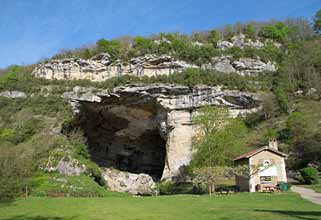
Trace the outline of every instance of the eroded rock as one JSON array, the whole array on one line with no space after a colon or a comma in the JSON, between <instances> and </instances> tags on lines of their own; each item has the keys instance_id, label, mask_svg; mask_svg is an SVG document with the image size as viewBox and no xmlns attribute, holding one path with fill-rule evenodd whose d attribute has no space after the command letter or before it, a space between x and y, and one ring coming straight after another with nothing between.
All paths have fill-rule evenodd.
<instances>
[{"instance_id":1,"label":"eroded rock","mask_svg":"<svg viewBox=\"0 0 321 220\"><path fill-rule=\"evenodd\" d=\"M114 191L120 192L124 192L136 195L155 195L156 193L156 185L152 178L149 175L145 174L135 174L121 171L113 169L108 169L106 168L103 173L103 176L106 182L107 187L111 190Z\"/></svg>"},{"instance_id":2,"label":"eroded rock","mask_svg":"<svg viewBox=\"0 0 321 220\"><path fill-rule=\"evenodd\" d=\"M213 58L211 63L202 66L203 69L213 69L220 72L225 73L236 73L243 76L254 76L260 74L258 73L267 72L274 72L276 71L276 67L275 63L269 62L265 63L259 59L246 58L242 58L235 60L230 56L223 56L219 57L215 57Z\"/></svg>"},{"instance_id":3,"label":"eroded rock","mask_svg":"<svg viewBox=\"0 0 321 220\"><path fill-rule=\"evenodd\" d=\"M39 64L34 70L32 74L36 77L49 79L68 80L80 80L103 81L110 78L123 75L148 76L167 75L174 72L180 72L187 68L197 68L197 66L182 61L176 60L170 56L166 55L147 55L131 59L129 62L124 62L120 60L113 62L111 62L109 54L103 53L95 56L88 60L76 58L72 58L56 60L52 60L46 63Z\"/></svg>"},{"instance_id":4,"label":"eroded rock","mask_svg":"<svg viewBox=\"0 0 321 220\"><path fill-rule=\"evenodd\" d=\"M240 34L233 37L232 37L230 41L218 41L217 46L220 49L225 50L229 48L236 47L240 48L242 49L246 47L250 47L258 49L264 48L265 44L257 39L254 42L252 39L248 38L243 34Z\"/></svg>"},{"instance_id":5,"label":"eroded rock","mask_svg":"<svg viewBox=\"0 0 321 220\"><path fill-rule=\"evenodd\" d=\"M91 91L91 96L87 96L84 88L68 93L64 96L71 102L76 104L79 123L85 132L89 146L92 159L102 167L109 168L113 167L119 170L137 174L143 173L150 175L154 180L165 179L180 182L182 168L189 164L192 158L192 139L197 131L197 127L192 120L200 107L210 105L229 107L231 116L235 116L257 111L260 106L258 99L254 94L231 90L225 90L221 87L197 86L192 88L184 86L159 84L146 86L138 85L130 85L116 88L110 91ZM92 95L98 98L92 99Z\"/></svg>"},{"instance_id":6,"label":"eroded rock","mask_svg":"<svg viewBox=\"0 0 321 220\"><path fill-rule=\"evenodd\" d=\"M60 158L57 158L53 156L49 156L47 160L39 167L42 170L46 172L58 172L65 175L70 176L78 176L82 173L86 171L86 167L85 165L80 163L78 160L68 156Z\"/></svg>"},{"instance_id":7,"label":"eroded rock","mask_svg":"<svg viewBox=\"0 0 321 220\"><path fill-rule=\"evenodd\" d=\"M69 176L78 176L82 173L85 172L86 168L83 164L80 164L78 160L70 158L67 159L69 160L64 159L60 160L57 166L56 170L61 174L63 174Z\"/></svg>"}]
</instances>

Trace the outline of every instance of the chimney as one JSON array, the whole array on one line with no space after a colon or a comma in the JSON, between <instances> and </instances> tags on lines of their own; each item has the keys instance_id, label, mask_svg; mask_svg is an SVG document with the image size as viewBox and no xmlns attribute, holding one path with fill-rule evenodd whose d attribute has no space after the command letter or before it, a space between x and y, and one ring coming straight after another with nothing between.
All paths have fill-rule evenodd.
<instances>
[{"instance_id":1,"label":"chimney","mask_svg":"<svg viewBox=\"0 0 321 220\"><path fill-rule=\"evenodd\" d=\"M269 147L268 145L269 148L274 150L278 150L278 143L276 139L273 139L269 141Z\"/></svg>"}]
</instances>

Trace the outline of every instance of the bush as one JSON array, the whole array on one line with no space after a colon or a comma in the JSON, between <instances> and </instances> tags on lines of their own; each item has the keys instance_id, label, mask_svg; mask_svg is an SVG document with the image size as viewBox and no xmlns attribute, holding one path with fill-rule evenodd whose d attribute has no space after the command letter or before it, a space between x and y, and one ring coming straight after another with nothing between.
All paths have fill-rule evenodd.
<instances>
[{"instance_id":1,"label":"bush","mask_svg":"<svg viewBox=\"0 0 321 220\"><path fill-rule=\"evenodd\" d=\"M101 186L103 186L105 185L105 181L102 175L102 173L100 169L97 164L96 164L92 162L88 162L86 165L86 171L87 175L88 175L96 182Z\"/></svg>"},{"instance_id":2,"label":"bush","mask_svg":"<svg viewBox=\"0 0 321 220\"><path fill-rule=\"evenodd\" d=\"M157 186L158 189L160 194L163 195L170 195L174 194L174 184L172 182L168 181L161 181L163 182L159 182Z\"/></svg>"},{"instance_id":3,"label":"bush","mask_svg":"<svg viewBox=\"0 0 321 220\"><path fill-rule=\"evenodd\" d=\"M279 87L276 88L274 93L275 93L276 98L281 112L283 113L287 113L289 110L289 102L288 97L286 93L283 88L279 86Z\"/></svg>"},{"instance_id":4,"label":"bush","mask_svg":"<svg viewBox=\"0 0 321 220\"><path fill-rule=\"evenodd\" d=\"M207 189L206 185L202 185L202 184L195 185L191 183L173 183L169 181L162 181L157 184L157 188L160 194L161 195L165 195L184 194L206 194Z\"/></svg>"},{"instance_id":5,"label":"bush","mask_svg":"<svg viewBox=\"0 0 321 220\"><path fill-rule=\"evenodd\" d=\"M34 170L32 158L26 153L17 148L11 148L7 149L6 147L2 146L0 148L0 200L9 200L14 198L18 196L22 193L29 193L29 179L32 175Z\"/></svg>"},{"instance_id":6,"label":"bush","mask_svg":"<svg viewBox=\"0 0 321 220\"><path fill-rule=\"evenodd\" d=\"M61 197L102 197L107 196L108 191L105 188L100 186L96 183L89 177L85 175L75 176L66 176L59 174L51 174L39 173L39 175L33 178L32 181L33 189L30 196L38 196Z\"/></svg>"},{"instance_id":7,"label":"bush","mask_svg":"<svg viewBox=\"0 0 321 220\"><path fill-rule=\"evenodd\" d=\"M266 38L275 39L273 40L283 41L283 42L287 40L288 38L289 28L282 22L278 22L277 24L273 25L268 25L263 28L261 32L261 35Z\"/></svg>"},{"instance_id":8,"label":"bush","mask_svg":"<svg viewBox=\"0 0 321 220\"><path fill-rule=\"evenodd\" d=\"M308 168L304 168L300 170L300 172L302 179L303 183L311 185L309 184L317 184L321 181L320 180L318 173L318 170L314 168L310 167L306 167Z\"/></svg>"}]
</instances>

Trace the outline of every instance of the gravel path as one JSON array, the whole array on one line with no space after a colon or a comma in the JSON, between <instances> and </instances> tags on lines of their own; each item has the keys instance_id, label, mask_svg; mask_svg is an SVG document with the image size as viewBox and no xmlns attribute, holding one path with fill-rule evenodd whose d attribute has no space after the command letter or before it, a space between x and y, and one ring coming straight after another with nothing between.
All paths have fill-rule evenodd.
<instances>
[{"instance_id":1,"label":"gravel path","mask_svg":"<svg viewBox=\"0 0 321 220\"><path fill-rule=\"evenodd\" d=\"M314 190L301 187L296 186L292 186L291 189L292 191L300 194L302 198L306 199L316 204L317 204L321 205L321 193L316 193Z\"/></svg>"}]
</instances>

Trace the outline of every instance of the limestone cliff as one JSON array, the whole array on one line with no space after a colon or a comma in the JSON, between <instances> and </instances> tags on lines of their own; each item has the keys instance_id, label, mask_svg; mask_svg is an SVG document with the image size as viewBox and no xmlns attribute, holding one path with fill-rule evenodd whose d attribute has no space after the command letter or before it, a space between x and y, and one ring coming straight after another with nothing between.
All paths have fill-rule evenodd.
<instances>
[{"instance_id":1,"label":"limestone cliff","mask_svg":"<svg viewBox=\"0 0 321 220\"><path fill-rule=\"evenodd\" d=\"M167 75L176 72L180 72L187 68L197 68L197 66L182 61L176 60L170 56L166 55L159 56L155 55L147 55L131 59L127 62L119 60L112 62L108 53L102 53L87 60L76 58L71 58L56 60L52 60L46 63L39 64L34 70L32 74L36 77L48 79L69 80L81 80L102 81L116 76L129 75L134 75L139 77L146 76L150 76Z\"/></svg>"},{"instance_id":2,"label":"limestone cliff","mask_svg":"<svg viewBox=\"0 0 321 220\"><path fill-rule=\"evenodd\" d=\"M166 55L147 54L143 56L135 57L129 60L120 60L112 61L109 53L101 53L89 59L71 58L50 60L39 64L33 71L33 76L47 79L70 80L80 80L103 81L113 77L125 75L131 75L139 77L150 76L168 75L172 73L178 73L188 68L193 68L219 71L223 73L235 73L243 76L248 75L256 75L263 72L276 72L276 64L273 62L263 62L259 57L255 58L244 58L236 59L227 54L223 56L210 57L211 62L199 66L176 59L172 56ZM254 41L241 34L233 37L230 41L219 41L217 44L218 50L221 51L234 47L243 49L249 47L259 49L263 48L265 44L258 40ZM193 42L193 47L203 47L204 45L198 42Z\"/></svg>"},{"instance_id":3,"label":"limestone cliff","mask_svg":"<svg viewBox=\"0 0 321 220\"><path fill-rule=\"evenodd\" d=\"M146 86L132 85L116 88L111 91L98 90L87 88L75 87L73 91L64 93L64 97L73 105L79 125L85 131L92 159L102 167L113 168L132 173L142 173L150 175L154 180L167 179L174 181L181 181L181 170L190 163L192 156L192 139L197 129L192 121L193 115L197 113L198 108L208 105L227 106L232 116L256 111L259 106L259 102L256 95L238 91L224 90L220 87L199 86L192 88L174 85L152 85Z\"/></svg>"}]
</instances>

